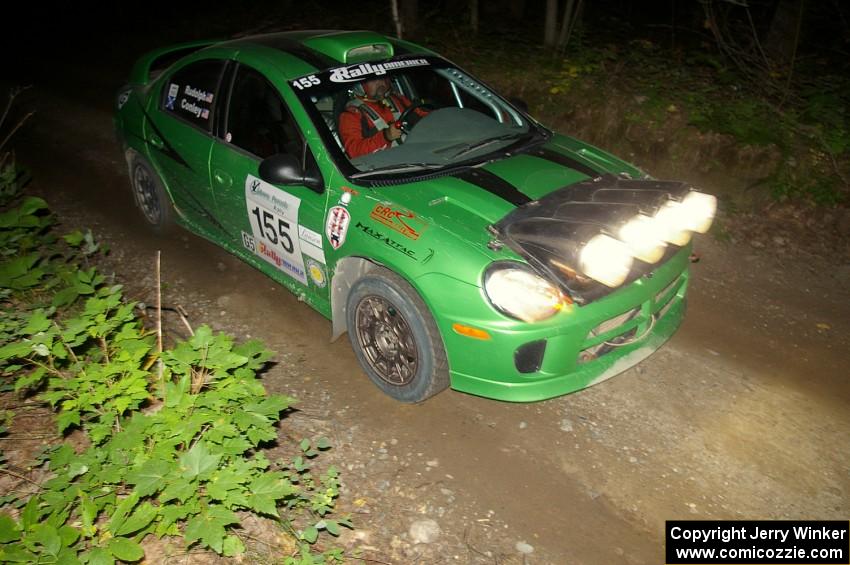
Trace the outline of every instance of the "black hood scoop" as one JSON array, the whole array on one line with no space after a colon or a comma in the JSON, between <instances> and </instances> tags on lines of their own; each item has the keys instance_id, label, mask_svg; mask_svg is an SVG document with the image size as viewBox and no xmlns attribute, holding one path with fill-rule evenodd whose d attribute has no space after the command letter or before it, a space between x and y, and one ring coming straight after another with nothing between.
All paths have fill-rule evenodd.
<instances>
[{"instance_id":1,"label":"black hood scoop","mask_svg":"<svg viewBox=\"0 0 850 565\"><path fill-rule=\"evenodd\" d=\"M583 304L598 299L651 272L668 260L680 248L669 244L664 256L658 263L650 264L635 259L627 280L619 287L611 288L584 276L579 272L578 259L582 247L592 238L601 233L613 235L621 224L640 212L651 215L670 198L681 198L691 189L689 184L676 181L634 180L607 175L555 190L542 198L520 206L491 227L499 240L528 261L538 273L557 284L577 302Z\"/></svg>"}]
</instances>

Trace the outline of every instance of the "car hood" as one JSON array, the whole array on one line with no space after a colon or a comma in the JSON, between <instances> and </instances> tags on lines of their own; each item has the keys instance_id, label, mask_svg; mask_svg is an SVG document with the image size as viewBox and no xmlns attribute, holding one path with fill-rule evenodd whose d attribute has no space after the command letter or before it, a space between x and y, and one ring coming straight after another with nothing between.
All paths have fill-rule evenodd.
<instances>
[{"instance_id":1,"label":"car hood","mask_svg":"<svg viewBox=\"0 0 850 565\"><path fill-rule=\"evenodd\" d=\"M473 244L487 242L491 237L488 229L513 211L561 188L611 172L640 173L636 169L602 152L568 138L563 138L578 149L553 141L529 151L510 155L477 166L460 168L451 174L439 173L399 187L396 182L384 187L377 183L377 197L407 208L433 223L452 232Z\"/></svg>"},{"instance_id":2,"label":"car hood","mask_svg":"<svg viewBox=\"0 0 850 565\"><path fill-rule=\"evenodd\" d=\"M677 182L634 180L625 177L643 175L639 170L604 152L570 138L558 136L551 141L537 148L474 167L462 169L451 175L437 175L403 186L380 187L378 197L414 212L425 221L450 233L465 244L477 247L492 260L501 256L493 250L503 244L527 261L538 273L557 283L580 303L594 300L614 290L554 266L564 264L590 236L603 232L611 232L618 221L684 190L686 185ZM636 261L629 280L642 276L667 260L666 256L659 264L649 265Z\"/></svg>"}]
</instances>

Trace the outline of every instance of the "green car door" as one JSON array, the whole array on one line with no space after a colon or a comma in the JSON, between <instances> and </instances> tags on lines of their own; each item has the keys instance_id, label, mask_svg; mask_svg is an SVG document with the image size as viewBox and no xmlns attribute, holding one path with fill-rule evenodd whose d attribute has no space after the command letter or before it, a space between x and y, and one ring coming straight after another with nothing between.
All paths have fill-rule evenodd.
<instances>
[{"instance_id":1,"label":"green car door","mask_svg":"<svg viewBox=\"0 0 850 565\"><path fill-rule=\"evenodd\" d=\"M162 173L162 177L170 180L169 188L176 207L186 220L213 235L220 234L221 230L215 219L215 202L209 179L209 157L213 142L212 132L215 109L219 101L219 88L225 61L218 59L203 59L191 62L178 68L159 84L158 91L152 93L145 134L152 148L151 156Z\"/></svg>"},{"instance_id":2,"label":"green car door","mask_svg":"<svg viewBox=\"0 0 850 565\"><path fill-rule=\"evenodd\" d=\"M249 66L239 65L234 74L221 137L213 145L210 159L211 183L215 195L217 215L233 246L252 259L265 272L298 294L306 294L305 298L322 312L329 312L328 272L321 234L325 208L326 194L323 188L298 185L277 186L260 179L259 166L262 160L274 156L288 155L302 164L309 152L297 126L279 92L265 76Z\"/></svg>"}]
</instances>

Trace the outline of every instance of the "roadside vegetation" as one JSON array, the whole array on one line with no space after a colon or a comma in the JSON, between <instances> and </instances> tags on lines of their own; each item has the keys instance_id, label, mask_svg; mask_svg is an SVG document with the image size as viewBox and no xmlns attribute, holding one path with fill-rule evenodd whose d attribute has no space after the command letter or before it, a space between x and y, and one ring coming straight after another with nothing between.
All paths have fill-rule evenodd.
<instances>
[{"instance_id":1,"label":"roadside vegetation","mask_svg":"<svg viewBox=\"0 0 850 565\"><path fill-rule=\"evenodd\" d=\"M189 339L164 348L160 327L146 327L139 305L124 298L121 285L95 268L101 249L90 232L63 233L44 200L24 194L11 152L4 152L0 161L0 434L4 448L55 425L56 434L41 434L48 442L28 461L0 459L0 562L105 564L145 559L146 538L183 537L183 551L208 550L227 557L244 555L256 541L239 527L246 515L259 516L279 529L273 546L266 541L261 549L276 561L294 565L342 561L342 550L333 549L333 538L352 523L334 514L340 485L336 469L317 466L320 453L331 447L325 438L307 439L286 447L287 459L269 461L262 448L279 442L281 419L295 402L291 397L267 394L259 376L274 354L257 341L236 343L232 337L203 326L193 330Z\"/></svg>"},{"instance_id":2,"label":"roadside vegetation","mask_svg":"<svg viewBox=\"0 0 850 565\"><path fill-rule=\"evenodd\" d=\"M705 49L672 49L648 38L603 44L580 37L562 54L549 52L527 41L505 45L503 37L482 35L474 43L445 37L433 39L442 50L505 92L526 100L533 115L546 124L631 159L649 171L669 171L678 164L677 175L717 171L732 181L734 186L720 187L726 198L737 204L775 202L825 207L848 206L850 198L850 78L824 60L810 60L797 67L792 77L777 70L759 75L748 74L726 56Z\"/></svg>"}]
</instances>

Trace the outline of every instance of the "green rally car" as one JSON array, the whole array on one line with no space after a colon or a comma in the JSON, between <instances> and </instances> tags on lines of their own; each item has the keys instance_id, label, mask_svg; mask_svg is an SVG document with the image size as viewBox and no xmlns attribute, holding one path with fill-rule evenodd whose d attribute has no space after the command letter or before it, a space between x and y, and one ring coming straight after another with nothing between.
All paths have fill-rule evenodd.
<instances>
[{"instance_id":1,"label":"green rally car","mask_svg":"<svg viewBox=\"0 0 850 565\"><path fill-rule=\"evenodd\" d=\"M716 199L679 182L652 180L628 163L578 140L551 132L473 76L433 52L411 43L360 30L265 34L222 42L196 42L156 50L138 59L116 101L115 125L127 161L134 198L145 219L158 232L178 223L220 245L279 282L332 321L333 340L347 332L362 369L382 391L403 402L419 402L447 388L507 401L536 401L572 392L618 374L647 357L677 330L685 309L691 234L708 230L716 209ZM365 81L386 78L397 103L390 121L377 119L363 105ZM352 157L342 128L340 117L352 111L363 136L385 135L386 147ZM404 133L391 143L390 127Z\"/></svg>"}]
</instances>

